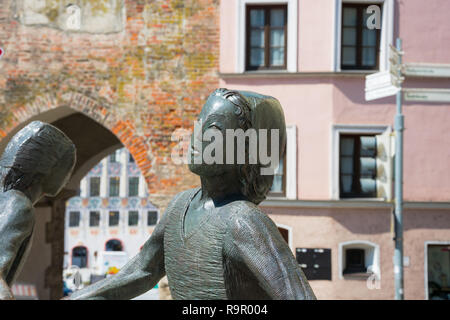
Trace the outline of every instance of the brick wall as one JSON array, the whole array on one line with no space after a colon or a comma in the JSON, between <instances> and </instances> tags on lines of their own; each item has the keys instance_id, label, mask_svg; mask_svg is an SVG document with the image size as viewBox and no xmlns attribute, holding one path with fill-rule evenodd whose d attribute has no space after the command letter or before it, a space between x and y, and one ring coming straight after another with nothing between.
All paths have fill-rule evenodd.
<instances>
[{"instance_id":1,"label":"brick wall","mask_svg":"<svg viewBox=\"0 0 450 320\"><path fill-rule=\"evenodd\" d=\"M16 4L22 1L0 0L0 46L6 51L0 62L0 138L6 137L8 133L21 123L40 113L63 106L68 106L93 118L115 134L133 155L148 184L152 202L164 208L174 193L197 184L199 180L183 166L175 166L170 159L171 150L175 143L170 141L171 133L178 128L192 129L193 122L208 94L218 86L219 26L219 0L182 0L123 1L126 19L123 31L110 33L63 31L51 25L27 25L20 20L21 13ZM54 20L59 0L47 1L52 7L38 10ZM92 3L101 5L102 0L97 0ZM77 1L81 7L87 1Z\"/></svg>"}]
</instances>

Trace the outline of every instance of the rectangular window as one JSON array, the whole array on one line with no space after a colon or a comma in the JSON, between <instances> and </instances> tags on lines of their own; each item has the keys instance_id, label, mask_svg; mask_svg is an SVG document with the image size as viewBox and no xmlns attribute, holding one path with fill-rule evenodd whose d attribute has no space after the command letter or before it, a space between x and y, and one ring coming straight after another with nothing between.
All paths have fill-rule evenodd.
<instances>
[{"instance_id":1,"label":"rectangular window","mask_svg":"<svg viewBox=\"0 0 450 320\"><path fill-rule=\"evenodd\" d=\"M111 197L115 197L119 196L120 184L120 178L118 177L110 177L109 180L109 196Z\"/></svg>"},{"instance_id":2,"label":"rectangular window","mask_svg":"<svg viewBox=\"0 0 450 320\"><path fill-rule=\"evenodd\" d=\"M158 214L157 211L148 211L147 214L147 225L150 226L156 225L157 223Z\"/></svg>"},{"instance_id":3,"label":"rectangular window","mask_svg":"<svg viewBox=\"0 0 450 320\"><path fill-rule=\"evenodd\" d=\"M265 5L263 6L247 6L247 10L246 45L246 70L252 70L277 69L286 69L287 53L287 5Z\"/></svg>"},{"instance_id":4,"label":"rectangular window","mask_svg":"<svg viewBox=\"0 0 450 320\"><path fill-rule=\"evenodd\" d=\"M284 157L280 162L278 167L275 172L272 186L269 192L268 196L277 197L284 197L286 194L286 157Z\"/></svg>"},{"instance_id":5,"label":"rectangular window","mask_svg":"<svg viewBox=\"0 0 450 320\"><path fill-rule=\"evenodd\" d=\"M130 152L129 157L129 163L135 163L135 162L134 158Z\"/></svg>"},{"instance_id":6,"label":"rectangular window","mask_svg":"<svg viewBox=\"0 0 450 320\"><path fill-rule=\"evenodd\" d=\"M138 225L139 217L139 212L137 211L129 211L128 216L128 225L131 226L136 226Z\"/></svg>"},{"instance_id":7,"label":"rectangular window","mask_svg":"<svg viewBox=\"0 0 450 320\"><path fill-rule=\"evenodd\" d=\"M100 224L100 212L98 211L90 211L89 222L89 226L92 227L98 227Z\"/></svg>"},{"instance_id":8,"label":"rectangular window","mask_svg":"<svg viewBox=\"0 0 450 320\"><path fill-rule=\"evenodd\" d=\"M113 152L109 157L109 159L110 163L114 163L119 162L119 160L120 150L117 150Z\"/></svg>"},{"instance_id":9,"label":"rectangular window","mask_svg":"<svg viewBox=\"0 0 450 320\"><path fill-rule=\"evenodd\" d=\"M365 266L365 250L363 249L348 249L345 251L346 259L346 267L343 272L343 274L367 273L367 269Z\"/></svg>"},{"instance_id":10,"label":"rectangular window","mask_svg":"<svg viewBox=\"0 0 450 320\"><path fill-rule=\"evenodd\" d=\"M367 135L340 135L340 142L340 198L377 197L376 176L376 158L377 146L376 137Z\"/></svg>"},{"instance_id":11,"label":"rectangular window","mask_svg":"<svg viewBox=\"0 0 450 320\"><path fill-rule=\"evenodd\" d=\"M367 22L370 15L366 11L371 4L370 3L364 4L344 3L342 9L341 49L341 70L375 70L379 68L380 29L368 29Z\"/></svg>"},{"instance_id":12,"label":"rectangular window","mask_svg":"<svg viewBox=\"0 0 450 320\"><path fill-rule=\"evenodd\" d=\"M109 226L118 226L119 224L119 218L120 216L119 211L110 211L109 214Z\"/></svg>"},{"instance_id":13,"label":"rectangular window","mask_svg":"<svg viewBox=\"0 0 450 320\"><path fill-rule=\"evenodd\" d=\"M91 177L89 180L89 195L92 197L96 197L100 195L100 177Z\"/></svg>"},{"instance_id":14,"label":"rectangular window","mask_svg":"<svg viewBox=\"0 0 450 320\"><path fill-rule=\"evenodd\" d=\"M128 182L128 195L129 197L133 197L138 196L139 182L139 177L129 177Z\"/></svg>"},{"instance_id":15,"label":"rectangular window","mask_svg":"<svg viewBox=\"0 0 450 320\"><path fill-rule=\"evenodd\" d=\"M78 211L70 211L69 214L69 227L79 227L80 221L80 212Z\"/></svg>"}]
</instances>

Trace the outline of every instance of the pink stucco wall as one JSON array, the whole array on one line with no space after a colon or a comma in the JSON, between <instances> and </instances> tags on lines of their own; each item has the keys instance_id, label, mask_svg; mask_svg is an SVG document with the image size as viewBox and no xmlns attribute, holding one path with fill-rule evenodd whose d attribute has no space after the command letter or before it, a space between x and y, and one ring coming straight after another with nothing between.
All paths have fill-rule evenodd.
<instances>
[{"instance_id":1,"label":"pink stucco wall","mask_svg":"<svg viewBox=\"0 0 450 320\"><path fill-rule=\"evenodd\" d=\"M295 248L331 248L332 280L316 280L310 281L311 286L319 299L394 299L393 246L393 235L391 231L391 211L384 209L346 209L284 208L264 208L274 222L292 228L292 250L295 257ZM405 299L425 299L425 242L432 241L450 241L449 234L450 223L448 210L433 210L427 209L417 210L407 209L404 213L404 255L409 258L410 264L404 268L405 294ZM381 278L380 289L369 289L365 280L360 280L340 278L338 265L339 255L339 243L356 240L369 241L379 246L380 254L380 274Z\"/></svg>"},{"instance_id":2,"label":"pink stucco wall","mask_svg":"<svg viewBox=\"0 0 450 320\"><path fill-rule=\"evenodd\" d=\"M298 31L299 42L298 43L298 71L303 72L309 72L332 71L333 67L334 53L334 26L333 22L335 17L334 7L335 9L334 1L314 0L316 1L300 1L298 6L299 10L298 14L299 18L298 23L299 24Z\"/></svg>"},{"instance_id":3,"label":"pink stucco wall","mask_svg":"<svg viewBox=\"0 0 450 320\"><path fill-rule=\"evenodd\" d=\"M332 126L336 124L357 125L393 125L395 110L395 98L391 97L367 103L364 98L364 76L342 77L335 75L324 76L314 75L314 71L331 71L333 58L334 16L334 1L320 1L304 0L299 2L298 9L299 13L298 66L300 72L311 72L311 74L295 77L269 76L258 78L225 78L221 80L221 86L242 90L251 90L274 96L279 99L285 111L288 124L296 124L298 129L298 199L329 199L331 179L331 142ZM450 120L450 104L405 103L405 129L404 196L406 201L450 201ZM405 50L405 61L414 62L450 63L450 24L446 15L450 10L450 1L434 0L427 2L426 7L421 0L397 1L395 8L395 29L400 31ZM236 59L236 11L237 0L221 1L221 73L234 72ZM450 88L450 79L426 80L407 80L406 87L425 87Z\"/></svg>"}]
</instances>

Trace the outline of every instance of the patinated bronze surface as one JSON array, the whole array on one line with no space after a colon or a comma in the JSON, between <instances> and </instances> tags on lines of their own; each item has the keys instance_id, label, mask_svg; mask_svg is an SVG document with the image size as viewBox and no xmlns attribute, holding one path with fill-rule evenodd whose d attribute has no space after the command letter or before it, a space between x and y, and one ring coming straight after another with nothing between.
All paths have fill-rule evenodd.
<instances>
[{"instance_id":1,"label":"patinated bronze surface","mask_svg":"<svg viewBox=\"0 0 450 320\"><path fill-rule=\"evenodd\" d=\"M273 221L257 207L267 194L273 182L273 175L260 175L262 165L259 160L256 164L196 164L193 160L202 153L197 147L204 149L210 143L193 134L191 140L189 169L201 177L201 188L185 191L174 197L153 233L140 252L116 275L74 293L71 299L130 299L151 289L167 273L171 295L176 299L316 299L301 269ZM198 118L202 121L202 131L213 128L224 133L226 129L279 129L279 157L284 155L286 140L286 133L284 115L279 102L274 98L249 92L239 92L219 89L210 95ZM247 142L245 148L246 152L250 149Z\"/></svg>"},{"instance_id":2,"label":"patinated bronze surface","mask_svg":"<svg viewBox=\"0 0 450 320\"><path fill-rule=\"evenodd\" d=\"M0 267L0 300L14 298L10 288L27 257L32 239L35 220L33 206L44 196L56 196L68 181L76 161L76 150L74 145L66 135L54 126L38 121L34 121L18 132L11 140L7 146L0 160Z\"/></svg>"}]
</instances>

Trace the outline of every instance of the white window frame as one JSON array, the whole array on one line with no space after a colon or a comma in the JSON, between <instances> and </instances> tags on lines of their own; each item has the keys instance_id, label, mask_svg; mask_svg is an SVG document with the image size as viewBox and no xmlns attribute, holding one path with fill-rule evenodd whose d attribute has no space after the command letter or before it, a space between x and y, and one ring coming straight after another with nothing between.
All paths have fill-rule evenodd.
<instances>
[{"instance_id":1,"label":"white window frame","mask_svg":"<svg viewBox=\"0 0 450 320\"><path fill-rule=\"evenodd\" d=\"M330 187L330 195L332 200L353 200L348 198L342 199L340 197L339 178L340 152L340 135L345 134L365 135L376 134L376 135L381 134L391 127L387 125L384 126L380 125L334 125L332 128L332 141L331 160L330 164L331 168ZM367 200L385 200L382 198L367 198Z\"/></svg>"},{"instance_id":2,"label":"white window frame","mask_svg":"<svg viewBox=\"0 0 450 320\"><path fill-rule=\"evenodd\" d=\"M357 3L380 4L381 6L382 16L379 58L379 71L386 71L389 67L389 45L393 44L394 28L394 0L335 0L335 19L336 23L334 25L334 59L333 63L335 72L341 72L341 46L341 37L342 15L342 3ZM343 70L347 72L352 70Z\"/></svg>"},{"instance_id":3,"label":"white window frame","mask_svg":"<svg viewBox=\"0 0 450 320\"><path fill-rule=\"evenodd\" d=\"M424 244L424 282L425 300L429 300L428 283L428 246L431 245L450 245L450 241L425 241Z\"/></svg>"},{"instance_id":4,"label":"white window frame","mask_svg":"<svg viewBox=\"0 0 450 320\"><path fill-rule=\"evenodd\" d=\"M297 129L296 125L287 125L286 128L286 167L285 172L286 176L285 179L286 183L285 188L286 188L284 197L271 196L267 196L268 200L297 200Z\"/></svg>"},{"instance_id":5,"label":"white window frame","mask_svg":"<svg viewBox=\"0 0 450 320\"><path fill-rule=\"evenodd\" d=\"M372 274L374 274L378 280L381 280L380 254L379 245L370 241L364 240L351 240L353 241L342 242L338 244L338 271L339 279L343 279L345 278L343 274L344 266L345 265L344 254L346 248L352 249L353 248L360 248L365 250L365 259L367 262L368 253L366 249L371 248L373 252Z\"/></svg>"},{"instance_id":6,"label":"white window frame","mask_svg":"<svg viewBox=\"0 0 450 320\"><path fill-rule=\"evenodd\" d=\"M288 18L287 25L287 65L286 72L297 72L297 58L298 26L298 0L238 0L236 8L237 25L236 34L236 54L235 69L236 73L245 73L246 41L246 9L247 5L264 5L283 4L287 4L287 14ZM253 71L257 73L262 71ZM268 72L266 70L262 72ZM281 70L277 70L278 73Z\"/></svg>"}]
</instances>

